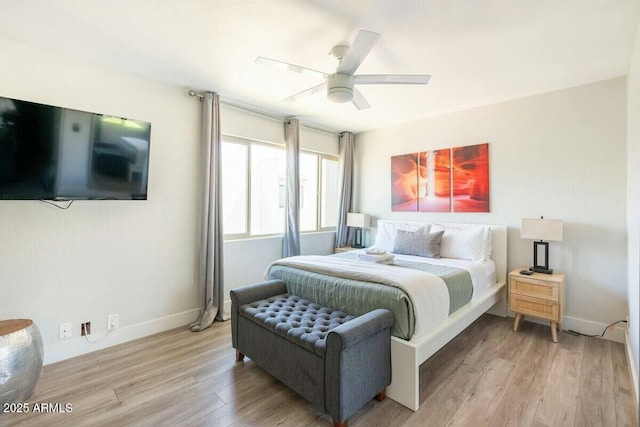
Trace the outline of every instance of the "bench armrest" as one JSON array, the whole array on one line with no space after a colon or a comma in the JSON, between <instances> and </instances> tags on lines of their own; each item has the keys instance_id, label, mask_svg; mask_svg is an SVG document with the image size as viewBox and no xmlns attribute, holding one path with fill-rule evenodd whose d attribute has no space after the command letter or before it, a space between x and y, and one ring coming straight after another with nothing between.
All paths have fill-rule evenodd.
<instances>
[{"instance_id":1,"label":"bench armrest","mask_svg":"<svg viewBox=\"0 0 640 427\"><path fill-rule=\"evenodd\" d=\"M391 365L390 352L391 340L390 329L393 322L393 316L388 310L377 309L341 325L330 331L327 336L325 359L325 402L327 411L335 419L342 421L354 413L368 401L390 384L391 380Z\"/></svg>"},{"instance_id":2,"label":"bench armrest","mask_svg":"<svg viewBox=\"0 0 640 427\"><path fill-rule=\"evenodd\" d=\"M335 349L344 350L359 342L367 339L382 330L391 328L393 321L393 316L389 310L383 309L376 309L341 325L333 329L328 333L327 340L327 349L331 346Z\"/></svg>"},{"instance_id":3,"label":"bench armrest","mask_svg":"<svg viewBox=\"0 0 640 427\"><path fill-rule=\"evenodd\" d=\"M285 283L279 280L269 280L250 285L245 286L231 290L230 295L232 304L231 311L232 333L232 340L233 348L237 348L237 334L238 310L242 305L269 298L269 297L279 295L287 292Z\"/></svg>"},{"instance_id":4,"label":"bench armrest","mask_svg":"<svg viewBox=\"0 0 640 427\"><path fill-rule=\"evenodd\" d=\"M250 285L245 286L231 290L230 293L232 304L239 308L242 305L261 300L266 299L272 296L279 295L287 292L286 284L280 280L269 280Z\"/></svg>"}]
</instances>

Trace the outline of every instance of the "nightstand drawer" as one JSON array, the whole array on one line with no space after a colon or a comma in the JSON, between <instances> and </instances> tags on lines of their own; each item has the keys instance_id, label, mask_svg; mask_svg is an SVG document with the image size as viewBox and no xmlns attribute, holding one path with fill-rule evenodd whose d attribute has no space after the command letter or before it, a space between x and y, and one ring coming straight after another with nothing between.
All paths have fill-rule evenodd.
<instances>
[{"instance_id":1,"label":"nightstand drawer","mask_svg":"<svg viewBox=\"0 0 640 427\"><path fill-rule=\"evenodd\" d=\"M521 295L545 299L556 302L559 302L559 288L558 283L533 279L524 279L519 277L511 276L511 281L510 292L513 294Z\"/></svg>"},{"instance_id":2,"label":"nightstand drawer","mask_svg":"<svg viewBox=\"0 0 640 427\"><path fill-rule=\"evenodd\" d=\"M546 299L531 297L524 295L520 295L512 292L510 300L510 307L512 311L520 313L524 315L529 315L555 321L560 323L559 312L559 306L558 302L551 301Z\"/></svg>"}]
</instances>

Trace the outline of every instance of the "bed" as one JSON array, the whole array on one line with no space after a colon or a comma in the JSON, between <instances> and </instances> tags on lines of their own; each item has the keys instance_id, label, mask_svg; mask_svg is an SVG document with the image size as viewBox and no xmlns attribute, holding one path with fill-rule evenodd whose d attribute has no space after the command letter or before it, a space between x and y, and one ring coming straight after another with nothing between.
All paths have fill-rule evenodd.
<instances>
[{"instance_id":1,"label":"bed","mask_svg":"<svg viewBox=\"0 0 640 427\"><path fill-rule=\"evenodd\" d=\"M268 278L277 278L287 283L288 292L357 315L379 307L388 309L394 314L394 328L392 332L392 382L387 391L388 396L412 410L419 408L419 365L427 359L486 311L506 317L506 227L492 225L414 222L378 220L375 247L386 252L383 256L368 256L361 250L329 256L307 256L286 258L272 263L267 272ZM394 257L390 265L378 262L365 262L365 258L382 260L392 252ZM441 258L430 258L439 254Z\"/></svg>"}]
</instances>

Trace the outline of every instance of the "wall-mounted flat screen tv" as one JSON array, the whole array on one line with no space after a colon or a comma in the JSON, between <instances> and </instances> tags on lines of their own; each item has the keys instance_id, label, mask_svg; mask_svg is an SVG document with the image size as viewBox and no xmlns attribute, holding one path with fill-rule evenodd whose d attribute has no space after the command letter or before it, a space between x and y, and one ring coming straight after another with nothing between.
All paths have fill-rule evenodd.
<instances>
[{"instance_id":1,"label":"wall-mounted flat screen tv","mask_svg":"<svg viewBox=\"0 0 640 427\"><path fill-rule=\"evenodd\" d=\"M0 96L0 200L146 200L149 165L150 123L7 98Z\"/></svg>"}]
</instances>

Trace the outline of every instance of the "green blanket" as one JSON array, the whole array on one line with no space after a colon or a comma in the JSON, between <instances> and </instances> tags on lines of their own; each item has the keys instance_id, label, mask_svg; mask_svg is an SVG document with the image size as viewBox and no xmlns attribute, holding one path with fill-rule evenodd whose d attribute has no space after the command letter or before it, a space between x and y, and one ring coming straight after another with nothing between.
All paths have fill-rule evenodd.
<instances>
[{"instance_id":1,"label":"green blanket","mask_svg":"<svg viewBox=\"0 0 640 427\"><path fill-rule=\"evenodd\" d=\"M360 315L377 308L385 308L391 311L394 317L392 332L394 336L407 340L411 339L415 329L415 317L413 303L410 297L403 289L385 284L361 281L312 272L286 266L274 265L269 272L269 279L280 279L286 283L288 292L309 300L355 315ZM449 315L470 301L473 293L473 288L470 274L465 270L453 267L396 260L393 268L412 268L436 275L442 278L448 288L450 303ZM350 259L357 259L357 254L347 252L333 256Z\"/></svg>"}]
</instances>

